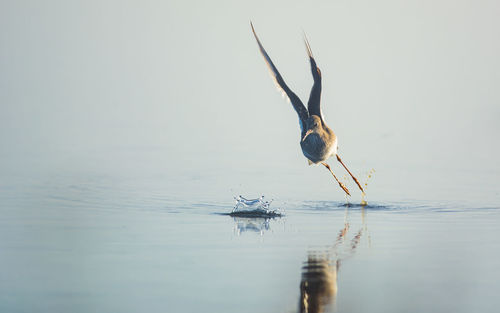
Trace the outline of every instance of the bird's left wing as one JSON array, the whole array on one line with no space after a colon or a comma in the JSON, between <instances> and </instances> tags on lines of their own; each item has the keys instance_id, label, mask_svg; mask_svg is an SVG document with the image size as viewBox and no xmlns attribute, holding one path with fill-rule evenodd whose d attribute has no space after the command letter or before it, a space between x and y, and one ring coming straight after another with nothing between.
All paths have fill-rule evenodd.
<instances>
[{"instance_id":1,"label":"bird's left wing","mask_svg":"<svg viewBox=\"0 0 500 313\"><path fill-rule=\"evenodd\" d=\"M270 71L271 75L279 90L281 90L287 97L293 106L298 115L302 131L304 131L305 124L307 119L309 115L307 110L302 102L296 94L288 87L280 74L267 53L261 43L255 31L252 22L251 27L256 40L259 46L260 51L263 56Z\"/></svg>"}]
</instances>

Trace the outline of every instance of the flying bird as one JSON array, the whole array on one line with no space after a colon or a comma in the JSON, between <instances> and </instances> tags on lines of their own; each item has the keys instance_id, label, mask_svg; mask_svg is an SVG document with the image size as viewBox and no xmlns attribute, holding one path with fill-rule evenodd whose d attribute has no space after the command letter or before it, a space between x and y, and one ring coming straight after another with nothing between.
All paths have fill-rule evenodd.
<instances>
[{"instance_id":1,"label":"flying bird","mask_svg":"<svg viewBox=\"0 0 500 313\"><path fill-rule=\"evenodd\" d=\"M303 154L307 158L309 165L314 164L321 164L328 169L344 192L350 196L350 192L344 184L340 182L330 167L325 161L331 157L335 156L352 178L363 193L365 192L358 180L351 172L342 161L337 152L337 137L331 129L325 122L320 106L321 90L321 71L317 66L308 41L304 34L304 41L309 59L314 82L309 97L307 109L297 95L289 88L259 40L252 23L250 23L254 35L260 50L269 69L272 77L277 86L286 96L291 103L298 115L301 132L301 138L300 143Z\"/></svg>"}]
</instances>

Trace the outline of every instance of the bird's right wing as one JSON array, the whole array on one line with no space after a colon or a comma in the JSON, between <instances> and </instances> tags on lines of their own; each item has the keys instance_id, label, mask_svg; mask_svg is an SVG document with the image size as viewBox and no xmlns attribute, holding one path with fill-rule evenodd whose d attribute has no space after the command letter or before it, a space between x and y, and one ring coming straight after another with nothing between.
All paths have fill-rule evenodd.
<instances>
[{"instance_id":1,"label":"bird's right wing","mask_svg":"<svg viewBox=\"0 0 500 313\"><path fill-rule=\"evenodd\" d=\"M260 51L263 56L270 71L271 75L279 90L283 92L287 97L293 106L299 117L300 124L302 132L304 130L305 124L309 114L307 110L302 102L294 92L288 87L280 74L265 50L260 41L255 31L252 22L251 27L256 40L259 46Z\"/></svg>"},{"instance_id":2,"label":"bird's right wing","mask_svg":"<svg viewBox=\"0 0 500 313\"><path fill-rule=\"evenodd\" d=\"M323 122L323 118L320 105L322 84L321 83L321 70L317 67L316 62L313 55L308 41L304 33L304 40L309 58L310 62L312 75L314 80L314 83L310 93L308 104L308 110L310 115L318 115Z\"/></svg>"}]
</instances>

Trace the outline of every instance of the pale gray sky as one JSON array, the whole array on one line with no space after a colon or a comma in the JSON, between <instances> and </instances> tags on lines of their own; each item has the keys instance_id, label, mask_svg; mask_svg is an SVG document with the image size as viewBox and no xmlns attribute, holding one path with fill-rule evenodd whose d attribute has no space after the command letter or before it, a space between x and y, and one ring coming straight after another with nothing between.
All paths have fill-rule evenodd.
<instances>
[{"instance_id":1,"label":"pale gray sky","mask_svg":"<svg viewBox=\"0 0 500 313\"><path fill-rule=\"evenodd\" d=\"M299 148L299 129L295 111L280 96L274 87L250 30L249 21L253 22L264 46L289 85L306 102L312 82L302 38L302 29L306 32L323 76L322 105L327 121L339 137L340 152L346 162L359 170L429 166L435 169L468 170L482 175L490 170L496 178L500 170L498 163L500 126L500 26L498 1L250 1L4 1L0 4L0 157L5 168L13 169L33 165L49 167L64 162L79 164L106 150L116 154L109 164L124 162L138 151L157 151L153 159L167 168L197 170L236 168L240 166L299 167L306 163Z\"/></svg>"}]
</instances>

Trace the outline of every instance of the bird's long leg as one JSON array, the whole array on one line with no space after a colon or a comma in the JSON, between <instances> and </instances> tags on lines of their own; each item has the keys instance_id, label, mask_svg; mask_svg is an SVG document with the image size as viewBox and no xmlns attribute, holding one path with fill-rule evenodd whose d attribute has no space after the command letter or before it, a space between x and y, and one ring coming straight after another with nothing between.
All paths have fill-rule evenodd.
<instances>
[{"instance_id":1,"label":"bird's long leg","mask_svg":"<svg viewBox=\"0 0 500 313\"><path fill-rule=\"evenodd\" d=\"M333 172L328 164L324 162L320 163L325 166L330 172L338 183L341 188L343 189L346 194L350 196L350 193L346 186L341 182L338 180L336 176Z\"/></svg>"},{"instance_id":2,"label":"bird's long leg","mask_svg":"<svg viewBox=\"0 0 500 313\"><path fill-rule=\"evenodd\" d=\"M350 175L355 182L359 188L363 193L363 194L365 193L362 187L357 178L353 175L342 161L337 153L336 156L337 159L342 165Z\"/></svg>"}]
</instances>

